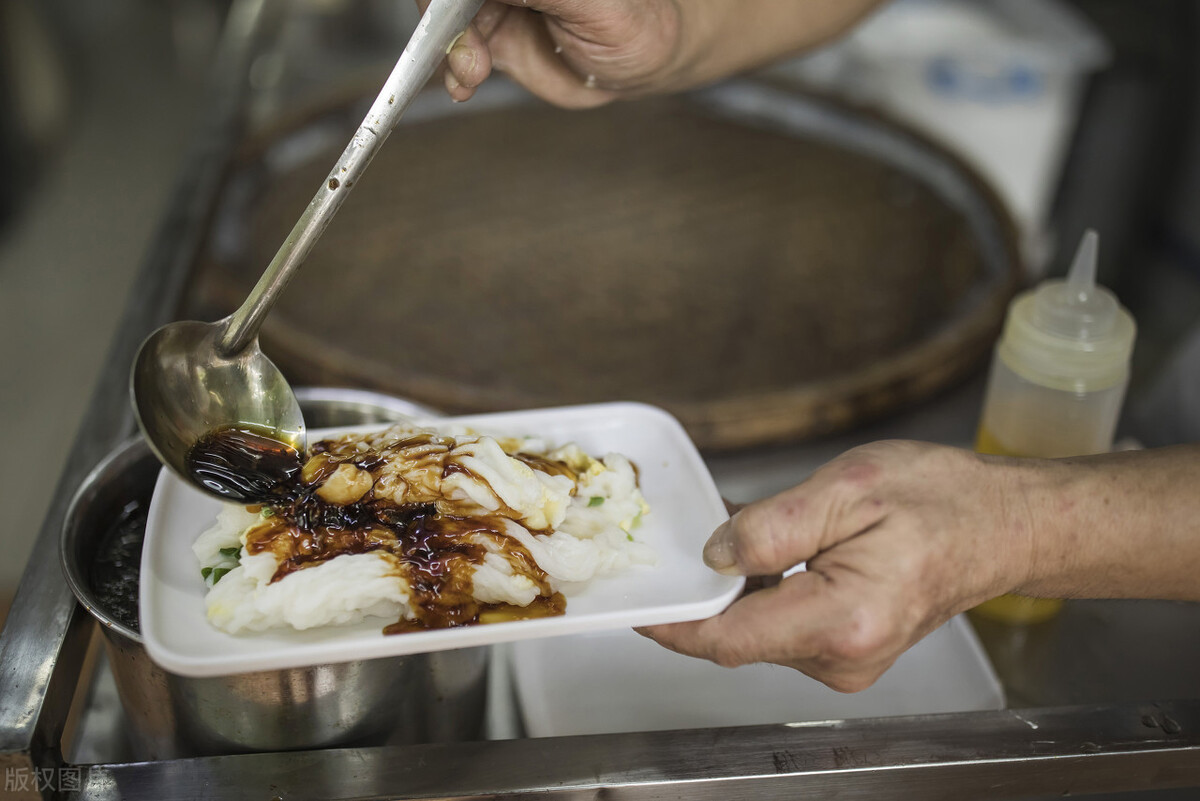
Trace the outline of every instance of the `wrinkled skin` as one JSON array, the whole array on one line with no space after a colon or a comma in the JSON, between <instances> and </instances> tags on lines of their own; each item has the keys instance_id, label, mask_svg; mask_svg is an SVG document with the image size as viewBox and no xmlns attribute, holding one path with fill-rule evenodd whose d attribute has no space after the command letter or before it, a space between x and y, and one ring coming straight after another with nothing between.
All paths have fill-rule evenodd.
<instances>
[{"instance_id":1,"label":"wrinkled skin","mask_svg":"<svg viewBox=\"0 0 1200 801\"><path fill-rule=\"evenodd\" d=\"M495 68L508 74L538 96L566 108L585 108L605 104L622 93L634 92L659 80L670 66L679 46L680 13L674 0L536 0L529 3L488 1L471 27L451 49L443 75L448 93L457 101L467 100ZM416 0L423 12L429 0Z\"/></svg>"},{"instance_id":2,"label":"wrinkled skin","mask_svg":"<svg viewBox=\"0 0 1200 801\"><path fill-rule=\"evenodd\" d=\"M827 464L799 486L744 508L714 533L703 550L707 564L721 572L751 576L778 574L804 560L809 568L768 588L745 595L720 615L701 621L648 628L641 632L674 650L730 666L762 661L791 666L842 692L868 688L909 647L953 615L1007 591L1045 597L1200 599L1200 445L1065 459L1018 459L987 456L929 443L886 441L855 448Z\"/></svg>"},{"instance_id":3,"label":"wrinkled skin","mask_svg":"<svg viewBox=\"0 0 1200 801\"><path fill-rule=\"evenodd\" d=\"M650 628L644 632L669 648L729 666L765 661L791 666L841 691L853 692L871 685L907 648L956 613L1007 589L1008 576L1021 572L1029 554L1030 510L1005 498L1015 476L967 451L921 443L892 441L859 447L830 462L799 486L742 509L713 535L705 549L705 561L719 571L754 576L778 574L807 559L807 571L788 576L775 586L745 595L722 614L704 621Z\"/></svg>"},{"instance_id":4,"label":"wrinkled skin","mask_svg":"<svg viewBox=\"0 0 1200 801\"><path fill-rule=\"evenodd\" d=\"M469 30L451 47L443 77L448 92L455 101L466 101L495 68L547 101L566 108L590 108L623 97L678 90L720 78L810 48L837 36L879 4L880 0L566 0L488 0ZM418 8L424 10L429 0L417 0Z\"/></svg>"}]
</instances>

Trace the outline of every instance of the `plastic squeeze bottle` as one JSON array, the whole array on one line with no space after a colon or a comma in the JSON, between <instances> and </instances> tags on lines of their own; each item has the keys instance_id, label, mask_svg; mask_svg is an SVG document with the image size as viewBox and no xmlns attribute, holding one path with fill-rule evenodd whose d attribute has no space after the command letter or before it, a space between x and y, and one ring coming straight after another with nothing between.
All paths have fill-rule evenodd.
<instances>
[{"instance_id":1,"label":"plastic squeeze bottle","mask_svg":"<svg viewBox=\"0 0 1200 801\"><path fill-rule=\"evenodd\" d=\"M976 443L978 453L1052 458L1109 452L1129 376L1129 364L1137 327L1131 315L1107 289L1095 283L1098 235L1090 230L1084 235L1066 280L1048 280L1016 297L1009 307L1004 329L995 351ZM975 613L1010 623L1033 623L1048 619L1059 611L1062 601L1006 595L977 606Z\"/></svg>"}]
</instances>

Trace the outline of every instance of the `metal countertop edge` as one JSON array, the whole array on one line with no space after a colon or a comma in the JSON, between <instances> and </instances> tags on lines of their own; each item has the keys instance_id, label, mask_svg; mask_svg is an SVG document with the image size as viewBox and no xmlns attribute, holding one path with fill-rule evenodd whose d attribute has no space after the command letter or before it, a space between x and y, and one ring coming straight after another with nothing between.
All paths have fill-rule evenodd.
<instances>
[{"instance_id":1,"label":"metal countertop edge","mask_svg":"<svg viewBox=\"0 0 1200 801\"><path fill-rule=\"evenodd\" d=\"M419 746L261 754L81 768L80 789L64 798L103 801L132 798L177 799L283 799L290 801L337 799L467 799L536 797L540 799L790 798L801 792L847 799L1010 799L1045 793L1070 794L1200 785L1200 700L1137 705L1072 707L759 726Z\"/></svg>"}]
</instances>

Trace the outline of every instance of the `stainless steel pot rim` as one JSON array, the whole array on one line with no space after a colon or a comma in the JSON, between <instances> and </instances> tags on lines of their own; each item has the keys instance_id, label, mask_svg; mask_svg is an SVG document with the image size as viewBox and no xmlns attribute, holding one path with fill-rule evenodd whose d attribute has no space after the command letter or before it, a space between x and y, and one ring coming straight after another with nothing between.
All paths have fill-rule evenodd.
<instances>
[{"instance_id":1,"label":"stainless steel pot rim","mask_svg":"<svg viewBox=\"0 0 1200 801\"><path fill-rule=\"evenodd\" d=\"M153 457L149 447L139 434L123 442L96 465L83 480L73 496L67 510L60 536L60 565L69 587L77 599L95 619L107 627L140 644L142 640L139 632L112 618L96 601L74 562L74 553L81 515L90 495L108 474L121 462L134 459L131 454L136 451L144 451L144 456Z\"/></svg>"},{"instance_id":2,"label":"stainless steel pot rim","mask_svg":"<svg viewBox=\"0 0 1200 801\"><path fill-rule=\"evenodd\" d=\"M431 407L414 401L380 392L356 388L339 387L303 386L294 388L294 392L300 404L311 403L352 403L368 406L414 418L434 418L444 416L441 412Z\"/></svg>"}]
</instances>

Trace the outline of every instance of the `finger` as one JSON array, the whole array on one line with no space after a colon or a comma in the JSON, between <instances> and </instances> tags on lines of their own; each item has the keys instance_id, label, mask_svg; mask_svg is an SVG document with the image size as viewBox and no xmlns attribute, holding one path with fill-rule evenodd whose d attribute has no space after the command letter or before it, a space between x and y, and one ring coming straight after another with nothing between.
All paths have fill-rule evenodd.
<instances>
[{"instance_id":1,"label":"finger","mask_svg":"<svg viewBox=\"0 0 1200 801\"><path fill-rule=\"evenodd\" d=\"M489 0L483 6L474 19L474 24L485 39L490 38L510 11L510 7L496 0Z\"/></svg>"},{"instance_id":2,"label":"finger","mask_svg":"<svg viewBox=\"0 0 1200 801\"><path fill-rule=\"evenodd\" d=\"M615 92L598 87L585 76L581 77L567 66L556 51L556 47L542 18L524 9L513 9L505 18L489 41L493 66L535 94L552 103L567 108L590 108L609 102L617 96Z\"/></svg>"},{"instance_id":3,"label":"finger","mask_svg":"<svg viewBox=\"0 0 1200 801\"><path fill-rule=\"evenodd\" d=\"M447 55L447 63L456 80L461 86L471 89L478 87L489 75L492 69L492 58L488 41L502 25L510 10L508 6L495 2L488 2L483 7L473 22L459 39L454 42Z\"/></svg>"},{"instance_id":4,"label":"finger","mask_svg":"<svg viewBox=\"0 0 1200 801\"><path fill-rule=\"evenodd\" d=\"M827 602L820 597L821 589L811 580L798 590L793 576L778 585L742 597L720 614L704 620L644 628L644 633L671 650L691 656L707 659L725 667L731 667L783 657L789 661L801 661L816 654L812 644L796 636L800 632L790 619L793 615L818 615ZM797 608L786 608L790 603L798 604Z\"/></svg>"},{"instance_id":5,"label":"finger","mask_svg":"<svg viewBox=\"0 0 1200 801\"><path fill-rule=\"evenodd\" d=\"M473 24L456 40L447 53L444 81L447 90L453 99L460 102L470 98L474 94L474 90L488 77L492 68L491 54L483 35Z\"/></svg>"},{"instance_id":6,"label":"finger","mask_svg":"<svg viewBox=\"0 0 1200 801\"><path fill-rule=\"evenodd\" d=\"M475 19L460 36L453 41L447 51L447 57L440 69L444 85L453 100L460 102L468 99L474 94L474 90L489 76L492 68L491 54L487 44L487 37L499 26L509 9L501 3L489 2L481 10ZM416 0L417 9L423 14L432 0Z\"/></svg>"},{"instance_id":7,"label":"finger","mask_svg":"<svg viewBox=\"0 0 1200 801\"><path fill-rule=\"evenodd\" d=\"M539 19L564 62L585 81L590 73L596 75L598 83L608 90L636 91L669 65L683 24L679 3L667 0L523 0L502 0L540 12Z\"/></svg>"},{"instance_id":8,"label":"finger","mask_svg":"<svg viewBox=\"0 0 1200 801\"><path fill-rule=\"evenodd\" d=\"M873 495L882 474L879 466L861 455L852 452L821 468L803 483L782 493L744 507L714 532L704 547L704 561L717 572L739 575L763 575L784 572L838 543L869 530L884 519L887 507Z\"/></svg>"},{"instance_id":9,"label":"finger","mask_svg":"<svg viewBox=\"0 0 1200 801\"><path fill-rule=\"evenodd\" d=\"M544 16L545 21L573 35L597 42L629 44L643 36L656 37L666 30L675 30L679 23L676 3L662 0L496 0L496 2L525 11L532 11Z\"/></svg>"},{"instance_id":10,"label":"finger","mask_svg":"<svg viewBox=\"0 0 1200 801\"><path fill-rule=\"evenodd\" d=\"M510 6L538 12L553 16L567 23L592 23L598 19L622 19L631 16L645 0L627 0L598 2L596 0L533 0L497 0L497 2Z\"/></svg>"},{"instance_id":11,"label":"finger","mask_svg":"<svg viewBox=\"0 0 1200 801\"><path fill-rule=\"evenodd\" d=\"M758 662L769 662L794 668L841 692L854 692L870 686L893 662L904 647L888 614L872 614L870 604L847 603L846 593L826 576L804 573L786 578L779 586L743 597L720 615L706 620L647 628L640 631L673 651L731 667Z\"/></svg>"}]
</instances>

